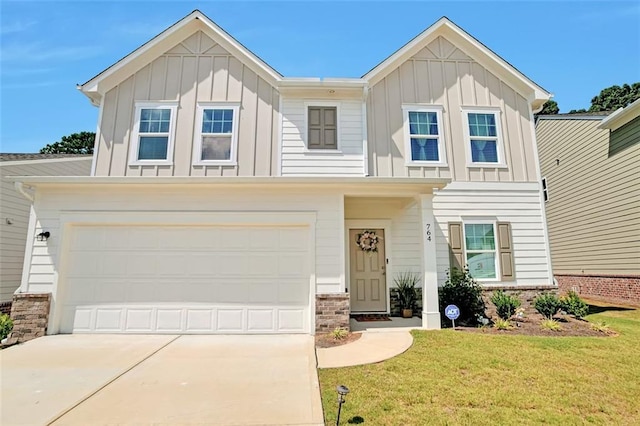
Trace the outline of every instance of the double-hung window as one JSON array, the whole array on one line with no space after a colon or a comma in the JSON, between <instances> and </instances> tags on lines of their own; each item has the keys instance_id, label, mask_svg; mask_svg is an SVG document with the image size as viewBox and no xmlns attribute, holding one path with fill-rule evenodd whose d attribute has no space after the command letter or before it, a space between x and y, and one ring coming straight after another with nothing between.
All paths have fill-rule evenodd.
<instances>
[{"instance_id":1,"label":"double-hung window","mask_svg":"<svg viewBox=\"0 0 640 426\"><path fill-rule=\"evenodd\" d=\"M500 115L499 111L487 111L483 110L475 111L465 111L466 118L468 151L470 159L470 166L504 166L502 150L502 144L500 126Z\"/></svg>"},{"instance_id":2,"label":"double-hung window","mask_svg":"<svg viewBox=\"0 0 640 426\"><path fill-rule=\"evenodd\" d=\"M219 103L200 103L198 106L198 116L196 134L196 140L194 146L194 164L236 164L239 111L239 105L235 104Z\"/></svg>"},{"instance_id":3,"label":"double-hung window","mask_svg":"<svg viewBox=\"0 0 640 426\"><path fill-rule=\"evenodd\" d=\"M420 105L403 105L404 120L406 160L407 163L419 163L441 165L445 165L444 142L442 130L442 112L441 108L435 107L427 107Z\"/></svg>"},{"instance_id":4,"label":"double-hung window","mask_svg":"<svg viewBox=\"0 0 640 426\"><path fill-rule=\"evenodd\" d=\"M171 162L174 131L174 125L177 108L177 104L165 103L138 103L136 107L133 137L130 159L132 164L165 164Z\"/></svg>"},{"instance_id":5,"label":"double-hung window","mask_svg":"<svg viewBox=\"0 0 640 426\"><path fill-rule=\"evenodd\" d=\"M496 235L494 223L464 223L465 253L465 261L469 269L470 274L476 279L496 279L498 268L497 264L496 241Z\"/></svg>"}]
</instances>

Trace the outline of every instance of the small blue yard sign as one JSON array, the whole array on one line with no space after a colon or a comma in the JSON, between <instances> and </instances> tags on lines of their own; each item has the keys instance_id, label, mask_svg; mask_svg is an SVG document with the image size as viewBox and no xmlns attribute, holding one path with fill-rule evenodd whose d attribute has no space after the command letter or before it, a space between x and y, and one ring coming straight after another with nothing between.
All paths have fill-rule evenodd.
<instances>
[{"instance_id":1,"label":"small blue yard sign","mask_svg":"<svg viewBox=\"0 0 640 426\"><path fill-rule=\"evenodd\" d=\"M452 320L456 320L459 316L460 312L459 308L455 305L448 305L445 309L445 314L448 318Z\"/></svg>"},{"instance_id":2,"label":"small blue yard sign","mask_svg":"<svg viewBox=\"0 0 640 426\"><path fill-rule=\"evenodd\" d=\"M460 316L460 312L459 308L455 305L448 305L445 309L445 316L450 319L452 320L452 325L455 330L455 320Z\"/></svg>"}]
</instances>

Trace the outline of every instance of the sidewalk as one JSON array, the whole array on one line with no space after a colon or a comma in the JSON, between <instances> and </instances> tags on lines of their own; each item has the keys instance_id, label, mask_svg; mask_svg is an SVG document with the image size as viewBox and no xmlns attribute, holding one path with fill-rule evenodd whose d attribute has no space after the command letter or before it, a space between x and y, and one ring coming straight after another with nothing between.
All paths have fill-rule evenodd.
<instances>
[{"instance_id":1,"label":"sidewalk","mask_svg":"<svg viewBox=\"0 0 640 426\"><path fill-rule=\"evenodd\" d=\"M318 368L335 368L360 365L380 362L398 355L410 348L413 342L413 338L409 331L405 330L402 331L368 332L363 332L361 337L355 342L340 346L329 348L316 348L318 364Z\"/></svg>"}]
</instances>

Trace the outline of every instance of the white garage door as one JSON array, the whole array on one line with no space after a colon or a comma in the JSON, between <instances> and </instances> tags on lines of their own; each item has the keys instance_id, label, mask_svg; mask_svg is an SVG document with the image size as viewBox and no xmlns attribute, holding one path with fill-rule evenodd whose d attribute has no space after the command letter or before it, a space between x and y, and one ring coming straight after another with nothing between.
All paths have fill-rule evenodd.
<instances>
[{"instance_id":1,"label":"white garage door","mask_svg":"<svg viewBox=\"0 0 640 426\"><path fill-rule=\"evenodd\" d=\"M129 226L73 226L61 291L62 305L61 332L154 333L309 333L309 278L308 227Z\"/></svg>"}]
</instances>

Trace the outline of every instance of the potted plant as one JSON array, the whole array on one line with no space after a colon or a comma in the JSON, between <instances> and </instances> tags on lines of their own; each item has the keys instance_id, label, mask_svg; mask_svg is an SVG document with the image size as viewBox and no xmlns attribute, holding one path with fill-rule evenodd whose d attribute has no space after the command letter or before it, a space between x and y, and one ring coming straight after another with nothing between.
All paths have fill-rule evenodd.
<instances>
[{"instance_id":1,"label":"potted plant","mask_svg":"<svg viewBox=\"0 0 640 426\"><path fill-rule=\"evenodd\" d=\"M397 291L399 304L402 311L402 318L411 318L413 315L413 310L417 301L417 296L416 285L420 282L421 276L412 272L403 272L396 275L394 282Z\"/></svg>"}]
</instances>

